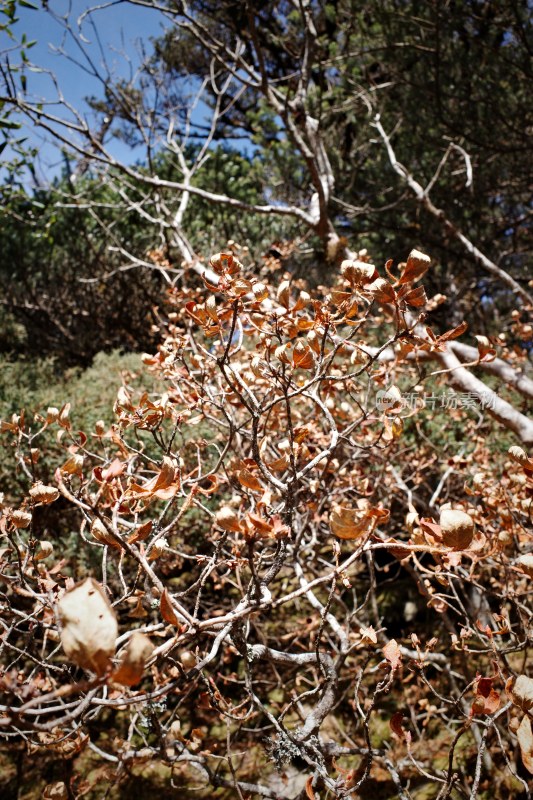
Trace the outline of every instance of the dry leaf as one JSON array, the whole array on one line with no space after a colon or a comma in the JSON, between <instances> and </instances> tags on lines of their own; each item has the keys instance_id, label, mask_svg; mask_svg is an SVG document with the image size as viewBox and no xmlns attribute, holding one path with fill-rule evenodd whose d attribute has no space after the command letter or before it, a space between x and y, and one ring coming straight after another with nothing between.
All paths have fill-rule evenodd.
<instances>
[{"instance_id":1,"label":"dry leaf","mask_svg":"<svg viewBox=\"0 0 533 800\"><path fill-rule=\"evenodd\" d=\"M391 665L393 670L397 669L397 668L401 662L401 652L398 644L395 639L391 639L383 648L382 651L384 655L387 660Z\"/></svg>"},{"instance_id":2,"label":"dry leaf","mask_svg":"<svg viewBox=\"0 0 533 800\"><path fill-rule=\"evenodd\" d=\"M154 649L154 645L146 635L140 632L134 632L129 639L125 648L119 655L120 661L117 669L112 676L112 680L126 686L133 686L140 682L142 678L146 664Z\"/></svg>"},{"instance_id":3,"label":"dry leaf","mask_svg":"<svg viewBox=\"0 0 533 800\"><path fill-rule=\"evenodd\" d=\"M447 547L458 550L467 550L471 544L475 534L475 523L469 515L461 510L443 509L440 514L439 524L441 529L441 535L443 544Z\"/></svg>"},{"instance_id":4,"label":"dry leaf","mask_svg":"<svg viewBox=\"0 0 533 800\"><path fill-rule=\"evenodd\" d=\"M415 249L413 249L409 255L400 279L400 284L403 284L416 281L424 276L431 264L431 260L430 257Z\"/></svg>"},{"instance_id":5,"label":"dry leaf","mask_svg":"<svg viewBox=\"0 0 533 800\"><path fill-rule=\"evenodd\" d=\"M38 503L44 505L54 502L59 496L59 490L54 487L45 485L40 482L36 482L29 491L29 495L34 503Z\"/></svg>"},{"instance_id":6,"label":"dry leaf","mask_svg":"<svg viewBox=\"0 0 533 800\"><path fill-rule=\"evenodd\" d=\"M232 532L241 532L241 525L237 513L230 506L223 506L215 513L215 520L217 525L224 530Z\"/></svg>"},{"instance_id":7,"label":"dry leaf","mask_svg":"<svg viewBox=\"0 0 533 800\"><path fill-rule=\"evenodd\" d=\"M533 775L533 734L531 726L531 722L527 713L523 718L517 731L517 737L523 763L526 769Z\"/></svg>"},{"instance_id":8,"label":"dry leaf","mask_svg":"<svg viewBox=\"0 0 533 800\"><path fill-rule=\"evenodd\" d=\"M340 539L349 540L356 539L370 532L374 528L375 519L369 512L365 512L335 505L330 516L330 528L333 534Z\"/></svg>"},{"instance_id":9,"label":"dry leaf","mask_svg":"<svg viewBox=\"0 0 533 800\"><path fill-rule=\"evenodd\" d=\"M512 702L526 712L530 712L533 708L533 680L525 675L519 675L515 682L511 693Z\"/></svg>"},{"instance_id":10,"label":"dry leaf","mask_svg":"<svg viewBox=\"0 0 533 800\"><path fill-rule=\"evenodd\" d=\"M95 672L99 676L103 676L107 671L114 653L118 629L115 613L108 601L101 586L92 578L88 578L63 595L58 604L58 611L61 624L61 643L68 659L83 668Z\"/></svg>"},{"instance_id":11,"label":"dry leaf","mask_svg":"<svg viewBox=\"0 0 533 800\"><path fill-rule=\"evenodd\" d=\"M177 616L173 608L168 591L166 588L165 588L161 596L160 601L160 609L161 615L164 621L175 626L179 625Z\"/></svg>"}]
</instances>

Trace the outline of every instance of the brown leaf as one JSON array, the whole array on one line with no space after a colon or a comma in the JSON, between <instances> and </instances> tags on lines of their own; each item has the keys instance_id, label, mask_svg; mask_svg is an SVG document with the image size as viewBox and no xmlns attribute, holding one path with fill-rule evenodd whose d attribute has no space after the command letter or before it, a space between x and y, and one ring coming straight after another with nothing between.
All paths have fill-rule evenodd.
<instances>
[{"instance_id":1,"label":"brown leaf","mask_svg":"<svg viewBox=\"0 0 533 800\"><path fill-rule=\"evenodd\" d=\"M240 521L238 516L234 509L229 506L223 506L216 512L215 517L216 524L224 530L238 533L242 530Z\"/></svg>"},{"instance_id":2,"label":"brown leaf","mask_svg":"<svg viewBox=\"0 0 533 800\"><path fill-rule=\"evenodd\" d=\"M373 515L367 511L362 513L358 510L335 505L331 513L330 520L330 528L333 534L338 538L346 540L351 540L356 539L370 532L373 528L375 523L375 519Z\"/></svg>"},{"instance_id":3,"label":"brown leaf","mask_svg":"<svg viewBox=\"0 0 533 800\"><path fill-rule=\"evenodd\" d=\"M496 356L496 350L492 346L487 336L477 335L474 337L477 341L477 345L479 353L479 360L487 363L494 360Z\"/></svg>"},{"instance_id":4,"label":"brown leaf","mask_svg":"<svg viewBox=\"0 0 533 800\"><path fill-rule=\"evenodd\" d=\"M178 626L178 619L172 605L169 594L167 589L165 588L161 596L160 601L160 609L161 615L164 621L174 626Z\"/></svg>"},{"instance_id":5,"label":"brown leaf","mask_svg":"<svg viewBox=\"0 0 533 800\"><path fill-rule=\"evenodd\" d=\"M420 286L406 293L401 299L406 303L411 306L416 307L421 307L427 304L428 300L424 287Z\"/></svg>"},{"instance_id":6,"label":"brown leaf","mask_svg":"<svg viewBox=\"0 0 533 800\"><path fill-rule=\"evenodd\" d=\"M61 624L61 642L68 659L83 668L95 672L99 676L103 676L109 668L114 651L118 630L116 615L101 587L93 578L88 578L83 582L78 584L72 589L64 594L58 604L58 611Z\"/></svg>"},{"instance_id":7,"label":"brown leaf","mask_svg":"<svg viewBox=\"0 0 533 800\"><path fill-rule=\"evenodd\" d=\"M121 650L119 666L112 676L113 681L126 686L133 686L140 682L142 678L146 664L155 647L150 640L145 634L136 631L132 635L123 651Z\"/></svg>"},{"instance_id":8,"label":"brown leaf","mask_svg":"<svg viewBox=\"0 0 533 800\"><path fill-rule=\"evenodd\" d=\"M467 330L468 326L467 322L463 322L457 326L453 329L438 337L438 342L440 343L448 341L457 338L461 335Z\"/></svg>"},{"instance_id":9,"label":"brown leaf","mask_svg":"<svg viewBox=\"0 0 533 800\"><path fill-rule=\"evenodd\" d=\"M241 485L253 491L262 491L263 487L259 481L249 470L245 469L241 469L237 475L238 480Z\"/></svg>"},{"instance_id":10,"label":"brown leaf","mask_svg":"<svg viewBox=\"0 0 533 800\"><path fill-rule=\"evenodd\" d=\"M531 722L527 713L523 718L517 731L517 737L523 763L526 769L533 775L533 734L531 726Z\"/></svg>"},{"instance_id":11,"label":"brown leaf","mask_svg":"<svg viewBox=\"0 0 533 800\"><path fill-rule=\"evenodd\" d=\"M173 497L178 493L180 486L179 471L173 459L167 456L164 456L161 469L159 473L143 485L132 483L128 488L125 496L137 499L145 499L149 500L156 498L165 500Z\"/></svg>"},{"instance_id":12,"label":"brown leaf","mask_svg":"<svg viewBox=\"0 0 533 800\"><path fill-rule=\"evenodd\" d=\"M416 281L423 277L431 264L431 261L430 257L415 249L413 249L409 255L404 269L400 278L400 284L403 284Z\"/></svg>"}]
</instances>

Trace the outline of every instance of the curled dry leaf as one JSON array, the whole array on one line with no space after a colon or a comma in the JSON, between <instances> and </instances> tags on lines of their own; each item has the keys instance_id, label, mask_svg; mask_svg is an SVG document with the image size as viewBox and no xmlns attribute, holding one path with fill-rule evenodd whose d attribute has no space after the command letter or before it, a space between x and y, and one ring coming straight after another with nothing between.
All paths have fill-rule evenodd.
<instances>
[{"instance_id":1,"label":"curled dry leaf","mask_svg":"<svg viewBox=\"0 0 533 800\"><path fill-rule=\"evenodd\" d=\"M145 634L135 631L129 639L126 646L119 654L119 664L116 671L112 674L112 680L126 686L133 686L141 681L146 665L155 647L150 640Z\"/></svg>"},{"instance_id":2,"label":"curled dry leaf","mask_svg":"<svg viewBox=\"0 0 533 800\"><path fill-rule=\"evenodd\" d=\"M239 483L246 488L255 491L262 491L263 487L259 481L248 469L242 469L238 472L237 476Z\"/></svg>"},{"instance_id":3,"label":"curled dry leaf","mask_svg":"<svg viewBox=\"0 0 533 800\"><path fill-rule=\"evenodd\" d=\"M59 496L59 490L55 487L45 485L40 482L36 482L29 491L29 495L34 503L38 503L43 505L53 503Z\"/></svg>"},{"instance_id":4,"label":"curled dry leaf","mask_svg":"<svg viewBox=\"0 0 533 800\"><path fill-rule=\"evenodd\" d=\"M180 486L179 467L172 458L165 456L162 461L162 466L160 472L155 476L142 485L133 482L129 487L126 493L127 496L136 499L143 499L147 501L154 499L160 499L165 500L170 499L178 493Z\"/></svg>"},{"instance_id":5,"label":"curled dry leaf","mask_svg":"<svg viewBox=\"0 0 533 800\"><path fill-rule=\"evenodd\" d=\"M61 643L68 659L83 668L94 672L99 676L103 676L109 668L114 652L118 629L115 613L109 603L100 585L93 578L88 578L83 582L78 584L72 589L64 594L58 604L58 613L61 626Z\"/></svg>"},{"instance_id":6,"label":"curled dry leaf","mask_svg":"<svg viewBox=\"0 0 533 800\"><path fill-rule=\"evenodd\" d=\"M475 534L475 523L467 513L460 510L443 509L440 514L439 524L441 529L441 533L442 541L445 546L453 549L462 550L468 549L471 544Z\"/></svg>"},{"instance_id":7,"label":"curled dry leaf","mask_svg":"<svg viewBox=\"0 0 533 800\"><path fill-rule=\"evenodd\" d=\"M91 525L90 532L94 539L100 543L106 545L119 549L120 546L104 522L97 518L95 518Z\"/></svg>"},{"instance_id":8,"label":"curled dry leaf","mask_svg":"<svg viewBox=\"0 0 533 800\"><path fill-rule=\"evenodd\" d=\"M480 361L487 362L493 361L496 356L496 350L492 346L487 336L480 335L475 336L477 343Z\"/></svg>"},{"instance_id":9,"label":"curled dry leaf","mask_svg":"<svg viewBox=\"0 0 533 800\"><path fill-rule=\"evenodd\" d=\"M288 309L290 304L290 281L286 280L281 282L277 290L277 300L284 308Z\"/></svg>"}]
</instances>

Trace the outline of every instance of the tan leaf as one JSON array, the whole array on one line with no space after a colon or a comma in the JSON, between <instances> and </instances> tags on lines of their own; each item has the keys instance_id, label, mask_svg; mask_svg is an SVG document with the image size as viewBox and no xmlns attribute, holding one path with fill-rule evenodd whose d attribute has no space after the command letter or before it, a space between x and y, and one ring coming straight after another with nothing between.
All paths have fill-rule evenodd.
<instances>
[{"instance_id":1,"label":"tan leaf","mask_svg":"<svg viewBox=\"0 0 533 800\"><path fill-rule=\"evenodd\" d=\"M401 661L401 652L398 644L395 639L391 639L383 648L382 651L385 657L390 663L394 671L399 665Z\"/></svg>"},{"instance_id":2,"label":"tan leaf","mask_svg":"<svg viewBox=\"0 0 533 800\"><path fill-rule=\"evenodd\" d=\"M521 753L522 760L525 767L532 775L533 773L533 734L531 726L531 722L529 716L526 714L522 720L516 734Z\"/></svg>"},{"instance_id":3,"label":"tan leaf","mask_svg":"<svg viewBox=\"0 0 533 800\"><path fill-rule=\"evenodd\" d=\"M60 468L60 472L67 474L76 474L81 475L84 461L84 456L77 454L73 454Z\"/></svg>"},{"instance_id":4,"label":"tan leaf","mask_svg":"<svg viewBox=\"0 0 533 800\"><path fill-rule=\"evenodd\" d=\"M413 307L421 307L427 304L428 301L424 287L420 286L408 292L401 298L404 302Z\"/></svg>"},{"instance_id":5,"label":"tan leaf","mask_svg":"<svg viewBox=\"0 0 533 800\"><path fill-rule=\"evenodd\" d=\"M34 557L37 561L45 559L52 555L53 551L53 546L51 542L46 540L41 540L38 544L35 550Z\"/></svg>"},{"instance_id":6,"label":"tan leaf","mask_svg":"<svg viewBox=\"0 0 533 800\"><path fill-rule=\"evenodd\" d=\"M372 625L367 627L360 627L360 633L363 641L367 641L373 644L377 644L377 635Z\"/></svg>"},{"instance_id":7,"label":"tan leaf","mask_svg":"<svg viewBox=\"0 0 533 800\"><path fill-rule=\"evenodd\" d=\"M530 553L519 556L516 563L518 568L525 574L529 576L529 577L533 577L533 553Z\"/></svg>"},{"instance_id":8,"label":"tan leaf","mask_svg":"<svg viewBox=\"0 0 533 800\"><path fill-rule=\"evenodd\" d=\"M511 692L512 702L526 712L530 712L533 708L533 680L525 675L518 675Z\"/></svg>"},{"instance_id":9,"label":"tan leaf","mask_svg":"<svg viewBox=\"0 0 533 800\"><path fill-rule=\"evenodd\" d=\"M10 518L12 523L15 528L20 529L27 528L31 524L32 518L32 514L22 509L18 509L11 513Z\"/></svg>"},{"instance_id":10,"label":"tan leaf","mask_svg":"<svg viewBox=\"0 0 533 800\"><path fill-rule=\"evenodd\" d=\"M112 680L126 686L133 686L140 682L142 678L146 664L154 649L154 645L146 635L140 632L134 632L128 641L126 646L119 655L120 661L117 669L112 676Z\"/></svg>"},{"instance_id":11,"label":"tan leaf","mask_svg":"<svg viewBox=\"0 0 533 800\"><path fill-rule=\"evenodd\" d=\"M61 643L68 659L83 668L94 672L103 677L111 663L111 658L114 654L118 628L115 613L108 601L101 586L92 578L88 578L83 582L78 584L72 589L64 594L58 604L58 612L61 625Z\"/></svg>"}]
</instances>

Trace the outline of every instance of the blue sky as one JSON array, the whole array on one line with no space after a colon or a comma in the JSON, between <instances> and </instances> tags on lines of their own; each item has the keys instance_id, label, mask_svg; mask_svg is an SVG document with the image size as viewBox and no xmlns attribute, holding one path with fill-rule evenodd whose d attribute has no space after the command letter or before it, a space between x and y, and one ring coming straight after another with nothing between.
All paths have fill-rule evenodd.
<instances>
[{"instance_id":1,"label":"blue sky","mask_svg":"<svg viewBox=\"0 0 533 800\"><path fill-rule=\"evenodd\" d=\"M68 15L74 29L83 33L85 50L100 68L104 57L114 76L128 77L139 63L141 39L146 49L150 47L149 38L162 35L164 19L157 11L118 2L94 12L92 17L100 38L100 46L90 19L86 19L78 30L77 19L85 10L96 5L106 6L106 1L70 0L49 0L48 7L57 15ZM36 44L27 50L27 56L32 63L54 73L66 100L78 109L89 110L84 102L85 96L102 96L101 84L61 54L58 49L63 48L68 55L81 61L81 53L73 40L66 37L61 24L44 9L21 8L16 12L19 20L13 28L13 33L19 42L24 33L27 41L35 40ZM39 147L39 172L46 179L58 173L63 159L56 149L42 140L42 136L38 131L25 129L23 133L28 137L28 143ZM28 71L26 73L28 97L51 101L58 95L48 74ZM117 139L112 145L113 155L128 161L134 161L137 154ZM0 51L10 45L4 33ZM40 0L32 0L35 5L41 5ZM2 155L9 158L9 149ZM14 53L10 61L18 60Z\"/></svg>"}]
</instances>

